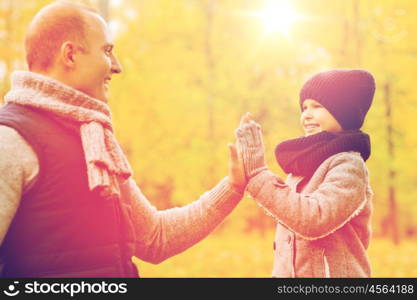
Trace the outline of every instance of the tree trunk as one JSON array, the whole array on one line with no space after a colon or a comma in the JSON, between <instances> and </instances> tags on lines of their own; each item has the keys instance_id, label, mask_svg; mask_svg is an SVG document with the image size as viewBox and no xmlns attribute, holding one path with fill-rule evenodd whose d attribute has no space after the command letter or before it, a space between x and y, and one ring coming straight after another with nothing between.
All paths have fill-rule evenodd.
<instances>
[{"instance_id":1,"label":"tree trunk","mask_svg":"<svg viewBox=\"0 0 417 300\"><path fill-rule=\"evenodd\" d=\"M396 198L395 182L396 172L394 168L392 163L395 157L394 150L393 132L392 115L392 109L390 93L391 91L389 82L384 83L384 97L385 109L387 137L388 157L389 161L388 180L388 207L389 209L387 217L391 230L391 235L392 239L395 244L399 244L400 240L399 238L398 221L397 217L398 213Z\"/></svg>"},{"instance_id":2,"label":"tree trunk","mask_svg":"<svg viewBox=\"0 0 417 300\"><path fill-rule=\"evenodd\" d=\"M359 0L354 0L353 4L354 18L354 27L353 25L354 30L354 34L355 38L354 37L355 43L355 64L359 66L361 65L361 48L362 44L360 28L361 24L360 17Z\"/></svg>"},{"instance_id":3,"label":"tree trunk","mask_svg":"<svg viewBox=\"0 0 417 300\"><path fill-rule=\"evenodd\" d=\"M349 45L349 26L350 28L348 17L343 15L345 14L346 8L346 4L344 1L340 3L341 7L341 15L345 17L344 18L342 23L341 34L342 37L340 47L340 51L339 56L340 54L339 60L337 63L339 67L343 67L345 65L348 58L348 52L347 45Z\"/></svg>"},{"instance_id":4,"label":"tree trunk","mask_svg":"<svg viewBox=\"0 0 417 300\"><path fill-rule=\"evenodd\" d=\"M8 0L4 6L5 9L4 14L5 18L4 21L5 27L5 31L4 44L1 42L0 46L5 48L12 44L12 34L13 26L12 24L13 20L12 16L13 16L13 0ZM12 70L12 56L9 51L8 51L4 61L5 70L4 74L5 74L1 84L0 93L0 103L4 102L3 101L3 97L10 88L10 74Z\"/></svg>"},{"instance_id":5,"label":"tree trunk","mask_svg":"<svg viewBox=\"0 0 417 300\"><path fill-rule=\"evenodd\" d=\"M204 6L204 12L206 23L204 35L204 50L206 63L207 77L206 89L207 95L208 124L208 132L207 136L209 148L210 158L208 174L207 179L207 183L210 187L214 184L215 178L215 146L214 142L215 136L214 111L214 81L215 83L214 73L215 65L213 56L212 45L213 25L214 7L215 5L214 0L207 0Z\"/></svg>"}]
</instances>

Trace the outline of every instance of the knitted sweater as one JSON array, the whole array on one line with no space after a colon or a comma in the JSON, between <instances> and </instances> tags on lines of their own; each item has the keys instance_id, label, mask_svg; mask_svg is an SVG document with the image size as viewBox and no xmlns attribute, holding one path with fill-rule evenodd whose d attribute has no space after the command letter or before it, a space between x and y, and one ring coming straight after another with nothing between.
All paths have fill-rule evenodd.
<instances>
[{"instance_id":1,"label":"knitted sweater","mask_svg":"<svg viewBox=\"0 0 417 300\"><path fill-rule=\"evenodd\" d=\"M242 198L242 194L236 191L230 186L227 177L212 189L201 196L199 200L182 207L159 211L148 201L134 181L129 179L131 203L133 208L132 219L136 232L136 256L145 261L153 263L158 263L189 248L212 232L233 209ZM13 129L5 126L0 126L0 187L0 245L7 233L8 228L18 207L22 194L29 189L36 179L39 171L39 165L37 157L30 145Z\"/></svg>"},{"instance_id":2,"label":"knitted sweater","mask_svg":"<svg viewBox=\"0 0 417 300\"><path fill-rule=\"evenodd\" d=\"M373 194L369 184L368 172L365 164L358 152L341 152L326 159L319 167L307 183L299 187L300 193L297 192L297 185L302 183L303 177L297 177L290 174L284 182L269 170L263 171L250 180L247 189L251 196L255 198L258 204L277 220L277 226L274 244L274 263L272 276L277 277L369 277L371 273L369 260L366 253L370 240L371 234L370 219L372 211L371 199Z\"/></svg>"}]
</instances>

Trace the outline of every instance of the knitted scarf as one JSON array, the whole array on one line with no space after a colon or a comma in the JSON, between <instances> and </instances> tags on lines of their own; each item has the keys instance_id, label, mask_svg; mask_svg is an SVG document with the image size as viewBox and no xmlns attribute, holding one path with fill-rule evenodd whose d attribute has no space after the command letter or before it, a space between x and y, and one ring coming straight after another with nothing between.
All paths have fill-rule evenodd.
<instances>
[{"instance_id":1,"label":"knitted scarf","mask_svg":"<svg viewBox=\"0 0 417 300\"><path fill-rule=\"evenodd\" d=\"M354 151L358 151L366 162L370 155L370 139L369 135L359 130L346 130L340 132L334 133L323 131L314 135L287 140L277 145L275 149L275 155L278 163L285 172L298 176L311 177L321 163L331 156L341 152Z\"/></svg>"},{"instance_id":2,"label":"knitted scarf","mask_svg":"<svg viewBox=\"0 0 417 300\"><path fill-rule=\"evenodd\" d=\"M129 163L113 134L110 109L108 105L58 81L33 72L23 71L17 71L12 74L12 88L5 96L6 103L13 103L38 109L47 113L62 124L68 129L73 130L80 137L86 161L89 189L107 198L120 198L119 178L126 181L132 174Z\"/></svg>"}]
</instances>

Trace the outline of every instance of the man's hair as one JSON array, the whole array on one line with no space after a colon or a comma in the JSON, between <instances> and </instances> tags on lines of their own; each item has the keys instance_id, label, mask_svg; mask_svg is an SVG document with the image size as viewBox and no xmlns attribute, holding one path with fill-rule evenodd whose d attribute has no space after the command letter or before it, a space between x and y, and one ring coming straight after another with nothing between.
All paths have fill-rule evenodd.
<instances>
[{"instance_id":1,"label":"man's hair","mask_svg":"<svg viewBox=\"0 0 417 300\"><path fill-rule=\"evenodd\" d=\"M85 37L87 33L87 29L86 12L90 12L97 13L97 11L89 7L65 1L58 1L41 9L34 18L27 31L25 41L26 58L29 70L38 70L47 71L52 65L61 46L64 42L69 41L80 43L84 48L88 47Z\"/></svg>"}]
</instances>

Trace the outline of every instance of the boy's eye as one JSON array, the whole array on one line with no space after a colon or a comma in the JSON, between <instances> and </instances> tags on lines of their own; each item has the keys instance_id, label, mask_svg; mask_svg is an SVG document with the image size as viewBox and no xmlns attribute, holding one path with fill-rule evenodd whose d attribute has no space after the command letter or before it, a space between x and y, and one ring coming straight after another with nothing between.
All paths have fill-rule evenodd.
<instances>
[{"instance_id":1,"label":"boy's eye","mask_svg":"<svg viewBox=\"0 0 417 300\"><path fill-rule=\"evenodd\" d=\"M313 107L316 108L320 108L323 106L319 104L314 104Z\"/></svg>"},{"instance_id":2,"label":"boy's eye","mask_svg":"<svg viewBox=\"0 0 417 300\"><path fill-rule=\"evenodd\" d=\"M318 103L314 103L314 104L303 105L302 108L302 112L303 112L309 108L312 109L312 108L314 109L319 108L323 108L323 106L322 105Z\"/></svg>"}]
</instances>

